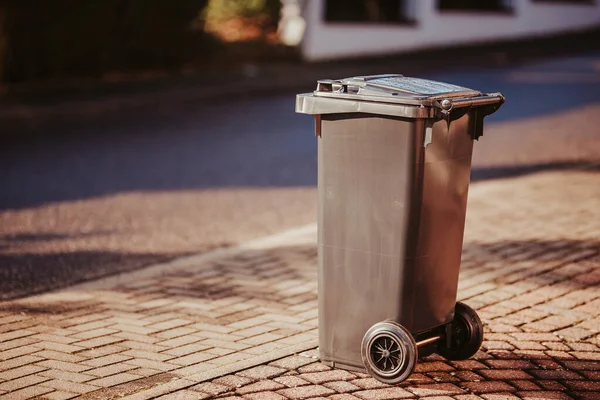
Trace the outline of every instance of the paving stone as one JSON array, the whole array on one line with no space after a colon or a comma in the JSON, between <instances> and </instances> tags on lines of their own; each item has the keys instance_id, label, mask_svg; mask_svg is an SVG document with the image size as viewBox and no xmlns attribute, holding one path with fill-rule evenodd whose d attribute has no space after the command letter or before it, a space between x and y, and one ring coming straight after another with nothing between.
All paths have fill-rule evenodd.
<instances>
[{"instance_id":1,"label":"paving stone","mask_svg":"<svg viewBox=\"0 0 600 400\"><path fill-rule=\"evenodd\" d=\"M512 380L533 379L533 377L527 373L521 370L513 369L510 370L506 369L489 369L487 370L480 370L479 373L486 378L494 380Z\"/></svg>"},{"instance_id":2,"label":"paving stone","mask_svg":"<svg viewBox=\"0 0 600 400\"><path fill-rule=\"evenodd\" d=\"M269 379L281 375L287 371L284 369L266 365L263 365L239 372L238 375L241 376L254 379Z\"/></svg>"},{"instance_id":3,"label":"paving stone","mask_svg":"<svg viewBox=\"0 0 600 400\"><path fill-rule=\"evenodd\" d=\"M52 360L68 362L73 363L79 363L86 360L86 358L81 356L78 354L63 353L63 352L51 350L43 350L36 353L32 354L37 357L41 357L43 359L48 359Z\"/></svg>"},{"instance_id":4,"label":"paving stone","mask_svg":"<svg viewBox=\"0 0 600 400\"><path fill-rule=\"evenodd\" d=\"M34 374L46 370L46 368L38 366L32 365L27 365L19 367L12 369L2 371L1 375L2 379L8 381L25 376Z\"/></svg>"},{"instance_id":5,"label":"paving stone","mask_svg":"<svg viewBox=\"0 0 600 400\"><path fill-rule=\"evenodd\" d=\"M185 377L190 377L203 372L211 370L217 368L217 366L213 364L207 363L201 363L193 365L187 367L179 368L170 372L176 376Z\"/></svg>"},{"instance_id":6,"label":"paving stone","mask_svg":"<svg viewBox=\"0 0 600 400\"><path fill-rule=\"evenodd\" d=\"M23 388L18 390L12 391L4 396L4 394L2 398L8 400L17 399L29 399L34 398L38 396L44 395L46 393L53 392L55 389L40 386L32 386ZM1 391L0 394L3 394Z\"/></svg>"},{"instance_id":7,"label":"paving stone","mask_svg":"<svg viewBox=\"0 0 600 400\"><path fill-rule=\"evenodd\" d=\"M527 391L522 391L522 392L515 393L520 396L521 399L526 400L538 400L542 399L553 400L573 400L573 398L562 392L558 391L533 391L535 392Z\"/></svg>"},{"instance_id":8,"label":"paving stone","mask_svg":"<svg viewBox=\"0 0 600 400\"><path fill-rule=\"evenodd\" d=\"M88 384L64 381L57 379L42 382L42 386L51 388L62 391L71 392L82 394L94 391L100 388L97 386L93 386Z\"/></svg>"},{"instance_id":9,"label":"paving stone","mask_svg":"<svg viewBox=\"0 0 600 400\"><path fill-rule=\"evenodd\" d=\"M87 373L77 373L58 370L51 369L37 373L37 375L49 378L62 380L79 383L84 383L97 378L96 376L85 374Z\"/></svg>"},{"instance_id":10,"label":"paving stone","mask_svg":"<svg viewBox=\"0 0 600 400\"><path fill-rule=\"evenodd\" d=\"M543 390L531 380L512 380L507 382L514 387L521 391L528 391Z\"/></svg>"},{"instance_id":11,"label":"paving stone","mask_svg":"<svg viewBox=\"0 0 600 400\"><path fill-rule=\"evenodd\" d=\"M573 370L594 371L600 371L600 361L563 361L564 365L568 368Z\"/></svg>"},{"instance_id":12,"label":"paving stone","mask_svg":"<svg viewBox=\"0 0 600 400\"><path fill-rule=\"evenodd\" d=\"M22 337L17 339L0 342L0 351L4 351L16 348L18 347L30 345L38 342L37 340L33 339L30 337Z\"/></svg>"},{"instance_id":13,"label":"paving stone","mask_svg":"<svg viewBox=\"0 0 600 400\"><path fill-rule=\"evenodd\" d=\"M520 370L534 369L537 367L529 361L523 360L485 360L484 362L490 367L497 369L522 369Z\"/></svg>"},{"instance_id":14,"label":"paving stone","mask_svg":"<svg viewBox=\"0 0 600 400\"><path fill-rule=\"evenodd\" d=\"M78 394L76 393L60 391L54 391L43 395L42 399L53 400L66 400L74 398L78 396Z\"/></svg>"},{"instance_id":15,"label":"paving stone","mask_svg":"<svg viewBox=\"0 0 600 400\"><path fill-rule=\"evenodd\" d=\"M303 366L297 369L299 373L309 373L327 371L332 369L332 368L322 363L318 362L313 362L313 363Z\"/></svg>"},{"instance_id":16,"label":"paving stone","mask_svg":"<svg viewBox=\"0 0 600 400\"><path fill-rule=\"evenodd\" d=\"M127 349L132 349L149 352L154 352L159 353L169 349L168 347L162 346L157 345L152 343L147 343L143 341L132 340L128 340L119 343L119 346L125 347Z\"/></svg>"},{"instance_id":17,"label":"paving stone","mask_svg":"<svg viewBox=\"0 0 600 400\"><path fill-rule=\"evenodd\" d=\"M584 380L567 380L563 382L568 388L572 390L585 391L595 391L600 392L600 382L596 381L596 382Z\"/></svg>"},{"instance_id":18,"label":"paving stone","mask_svg":"<svg viewBox=\"0 0 600 400\"><path fill-rule=\"evenodd\" d=\"M39 348L32 346L23 346L21 347L17 347L6 351L0 352L0 362L5 361L21 356L27 355L38 352Z\"/></svg>"},{"instance_id":19,"label":"paving stone","mask_svg":"<svg viewBox=\"0 0 600 400\"><path fill-rule=\"evenodd\" d=\"M329 382L323 383L323 387L324 386L337 392L338 393L346 393L355 391L359 391L361 388L349 382L345 381L332 381L334 382Z\"/></svg>"},{"instance_id":20,"label":"paving stone","mask_svg":"<svg viewBox=\"0 0 600 400\"><path fill-rule=\"evenodd\" d=\"M74 345L84 348L92 348L101 347L106 345L118 343L124 340L121 338L110 336L104 336L102 337L96 338L88 340L80 341L74 343Z\"/></svg>"},{"instance_id":21,"label":"paving stone","mask_svg":"<svg viewBox=\"0 0 600 400\"><path fill-rule=\"evenodd\" d=\"M122 352L126 350L126 348L116 345L101 346L103 347L88 350L77 353L78 356L89 358L95 358L118 353Z\"/></svg>"},{"instance_id":22,"label":"paving stone","mask_svg":"<svg viewBox=\"0 0 600 400\"><path fill-rule=\"evenodd\" d=\"M285 388L286 386L282 384L275 381L269 380L262 380L245 386L244 386L236 390L236 394L244 395L250 393L272 391L274 391Z\"/></svg>"},{"instance_id":23,"label":"paving stone","mask_svg":"<svg viewBox=\"0 0 600 400\"><path fill-rule=\"evenodd\" d=\"M128 371L128 374L129 373L141 376L142 377L150 377L156 375L162 374L163 372L159 370L156 370L148 368L138 368Z\"/></svg>"},{"instance_id":24,"label":"paving stone","mask_svg":"<svg viewBox=\"0 0 600 400\"><path fill-rule=\"evenodd\" d=\"M476 373L471 371L459 371L455 373L454 372L454 376L461 381L473 381L477 382L485 380L484 379L484 378Z\"/></svg>"},{"instance_id":25,"label":"paving stone","mask_svg":"<svg viewBox=\"0 0 600 400\"><path fill-rule=\"evenodd\" d=\"M318 372L310 373L304 373L298 376L300 378L310 382L314 384L321 384L326 382L339 381L345 381L357 378L356 376L349 372L344 370L334 369L334 370Z\"/></svg>"},{"instance_id":26,"label":"paving stone","mask_svg":"<svg viewBox=\"0 0 600 400\"><path fill-rule=\"evenodd\" d=\"M483 381L481 382L463 382L460 386L464 388L475 393L482 393L505 392L514 392L516 389L504 382L498 381Z\"/></svg>"},{"instance_id":27,"label":"paving stone","mask_svg":"<svg viewBox=\"0 0 600 400\"><path fill-rule=\"evenodd\" d=\"M514 395L510 393L494 393L490 394L483 394L480 396L487 400L520 400L520 397Z\"/></svg>"},{"instance_id":28,"label":"paving stone","mask_svg":"<svg viewBox=\"0 0 600 400\"><path fill-rule=\"evenodd\" d=\"M45 360L44 358L32 355L25 355L17 357L4 361L0 361L0 371L3 371L19 367L37 362Z\"/></svg>"},{"instance_id":29,"label":"paving stone","mask_svg":"<svg viewBox=\"0 0 600 400\"><path fill-rule=\"evenodd\" d=\"M300 386L309 385L310 383L296 376L279 376L281 377L274 378L274 381L282 384L288 387L292 388Z\"/></svg>"},{"instance_id":30,"label":"paving stone","mask_svg":"<svg viewBox=\"0 0 600 400\"><path fill-rule=\"evenodd\" d=\"M301 367L305 366L314 362L314 360L310 358L301 356L290 356L270 363L269 365L272 366L289 370L297 369Z\"/></svg>"},{"instance_id":31,"label":"paving stone","mask_svg":"<svg viewBox=\"0 0 600 400\"><path fill-rule=\"evenodd\" d=\"M71 336L72 338L81 339L79 340L91 339L108 335L113 334L119 332L119 330L113 329L99 328L93 330L81 332L75 334Z\"/></svg>"},{"instance_id":32,"label":"paving stone","mask_svg":"<svg viewBox=\"0 0 600 400\"><path fill-rule=\"evenodd\" d=\"M97 379L87 382L88 384L98 386L105 387L109 387L118 385L127 382L135 380L140 379L141 376L127 373L117 373L117 374Z\"/></svg>"},{"instance_id":33,"label":"paving stone","mask_svg":"<svg viewBox=\"0 0 600 400\"><path fill-rule=\"evenodd\" d=\"M366 400L385 400L392 399L415 398L414 394L403 389L398 387L388 387L386 388L367 390L351 393L355 396L361 399Z\"/></svg>"},{"instance_id":34,"label":"paving stone","mask_svg":"<svg viewBox=\"0 0 600 400\"><path fill-rule=\"evenodd\" d=\"M42 376L34 375L29 375L27 376L21 377L13 379L0 383L0 390L9 391L13 391L45 382L51 379Z\"/></svg>"},{"instance_id":35,"label":"paving stone","mask_svg":"<svg viewBox=\"0 0 600 400\"><path fill-rule=\"evenodd\" d=\"M201 383L197 385L190 388L192 390L209 394L209 395L216 396L223 393L229 392L231 389L229 386L218 384L211 382L204 382L206 383Z\"/></svg>"},{"instance_id":36,"label":"paving stone","mask_svg":"<svg viewBox=\"0 0 600 400\"><path fill-rule=\"evenodd\" d=\"M121 346L125 346L125 343L136 343L136 342L148 344L153 344L161 341L162 339L144 334L139 334L123 331L119 331L111 336L116 337L126 340L126 341L118 344ZM163 350L169 347L162 346Z\"/></svg>"},{"instance_id":37,"label":"paving stone","mask_svg":"<svg viewBox=\"0 0 600 400\"><path fill-rule=\"evenodd\" d=\"M197 392L186 390L182 390L176 392L161 396L155 399L159 400L197 400L201 398Z\"/></svg>"},{"instance_id":38,"label":"paving stone","mask_svg":"<svg viewBox=\"0 0 600 400\"><path fill-rule=\"evenodd\" d=\"M251 337L270 332L276 330L276 328L271 326L266 326L262 325L264 326L253 326L255 327L239 330L234 332L234 334L239 336L246 337Z\"/></svg>"},{"instance_id":39,"label":"paving stone","mask_svg":"<svg viewBox=\"0 0 600 400\"><path fill-rule=\"evenodd\" d=\"M36 363L35 365L43 367L49 369L53 369L66 371L71 372L80 372L85 371L91 369L91 367L79 364L67 362L52 360L46 360Z\"/></svg>"},{"instance_id":40,"label":"paving stone","mask_svg":"<svg viewBox=\"0 0 600 400\"><path fill-rule=\"evenodd\" d=\"M251 384L254 380L246 377L235 375L228 375L217 379L213 380L214 383L227 386L231 388L239 388L245 385Z\"/></svg>"},{"instance_id":41,"label":"paving stone","mask_svg":"<svg viewBox=\"0 0 600 400\"><path fill-rule=\"evenodd\" d=\"M369 378L356 379L351 381L351 383L356 385L364 389L368 390L388 387L389 386L385 384L380 382L373 378L369 377Z\"/></svg>"},{"instance_id":42,"label":"paving stone","mask_svg":"<svg viewBox=\"0 0 600 400\"><path fill-rule=\"evenodd\" d=\"M453 384L445 383L440 384L435 384L417 385L408 387L407 390L413 393L418 396L448 395L448 396L461 394L465 391Z\"/></svg>"},{"instance_id":43,"label":"paving stone","mask_svg":"<svg viewBox=\"0 0 600 400\"><path fill-rule=\"evenodd\" d=\"M454 368L463 370L467 370L472 371L472 370L488 368L487 366L480 362L475 360L466 360L462 361L450 361L450 363Z\"/></svg>"},{"instance_id":44,"label":"paving stone","mask_svg":"<svg viewBox=\"0 0 600 400\"><path fill-rule=\"evenodd\" d=\"M156 342L157 345L166 347L171 348L175 348L196 343L202 340L201 338L195 336L189 335L183 335L185 336L176 337L171 339L167 339L162 341ZM206 349L210 347L208 346L197 345L197 347L202 347L202 349Z\"/></svg>"},{"instance_id":45,"label":"paving stone","mask_svg":"<svg viewBox=\"0 0 600 400\"><path fill-rule=\"evenodd\" d=\"M188 355L176 358L170 359L168 363L175 364L181 366L187 366L199 363L205 361L213 359L216 357L214 354L203 352L198 352L196 353L188 354ZM166 358L168 359L172 357L172 356Z\"/></svg>"},{"instance_id":46,"label":"paving stone","mask_svg":"<svg viewBox=\"0 0 600 400\"><path fill-rule=\"evenodd\" d=\"M573 371L560 369L555 369L551 370L532 370L528 372L537 378L542 379L546 379L555 380L562 379L577 380L584 379L582 376Z\"/></svg>"},{"instance_id":47,"label":"paving stone","mask_svg":"<svg viewBox=\"0 0 600 400\"><path fill-rule=\"evenodd\" d=\"M335 394L333 390L320 385L308 385L306 386L301 386L293 388L289 388L280 390L277 393L287 398L294 400L298 400L312 398L319 396L325 396Z\"/></svg>"},{"instance_id":48,"label":"paving stone","mask_svg":"<svg viewBox=\"0 0 600 400\"><path fill-rule=\"evenodd\" d=\"M187 327L179 327L181 328L176 328L158 332L154 336L162 339L168 343L169 340L179 339L182 340L181 338L187 335L198 334L198 331L195 329ZM164 345L170 346L169 344L163 344ZM186 338L189 339L191 338Z\"/></svg>"},{"instance_id":49,"label":"paving stone","mask_svg":"<svg viewBox=\"0 0 600 400\"><path fill-rule=\"evenodd\" d=\"M441 383L448 383L455 382L459 381L459 379L455 377L455 373L449 374L451 373L445 372L439 372L435 371L437 372L431 372L427 373L427 377L428 376L436 382Z\"/></svg>"},{"instance_id":50,"label":"paving stone","mask_svg":"<svg viewBox=\"0 0 600 400\"><path fill-rule=\"evenodd\" d=\"M414 371L424 373L422 372L449 371L454 371L454 368L444 362L435 361L433 362L427 362L417 363L416 367L415 367Z\"/></svg>"},{"instance_id":51,"label":"paving stone","mask_svg":"<svg viewBox=\"0 0 600 400\"><path fill-rule=\"evenodd\" d=\"M600 393L598 392L575 392L571 394L579 400L599 400L600 398Z\"/></svg>"},{"instance_id":52,"label":"paving stone","mask_svg":"<svg viewBox=\"0 0 600 400\"><path fill-rule=\"evenodd\" d=\"M0 343L10 341L14 339L19 339L24 337L31 336L35 335L35 332L30 331L26 330L17 330L13 331L4 333L0 333Z\"/></svg>"},{"instance_id":53,"label":"paving stone","mask_svg":"<svg viewBox=\"0 0 600 400\"><path fill-rule=\"evenodd\" d=\"M102 356L83 361L81 363L89 366L97 368L129 360L133 358L132 356L127 356L122 354L113 354L105 356Z\"/></svg>"},{"instance_id":54,"label":"paving stone","mask_svg":"<svg viewBox=\"0 0 600 400\"><path fill-rule=\"evenodd\" d=\"M207 350L208 353L210 346L200 344L196 343L189 344L180 346L170 349L162 351L165 354L171 355L175 357L180 357L185 356L190 354ZM232 351L227 350L225 354L227 354ZM165 342L160 342L163 343Z\"/></svg>"},{"instance_id":55,"label":"paving stone","mask_svg":"<svg viewBox=\"0 0 600 400\"><path fill-rule=\"evenodd\" d=\"M136 368L136 366L128 364L122 363L118 363L92 369L85 371L86 374L92 375L96 377L96 378L100 377L104 377L125 372Z\"/></svg>"},{"instance_id":56,"label":"paving stone","mask_svg":"<svg viewBox=\"0 0 600 400\"><path fill-rule=\"evenodd\" d=\"M337 394L335 395L329 396L329 399L334 400L359 400L359 398L350 394Z\"/></svg>"}]
</instances>

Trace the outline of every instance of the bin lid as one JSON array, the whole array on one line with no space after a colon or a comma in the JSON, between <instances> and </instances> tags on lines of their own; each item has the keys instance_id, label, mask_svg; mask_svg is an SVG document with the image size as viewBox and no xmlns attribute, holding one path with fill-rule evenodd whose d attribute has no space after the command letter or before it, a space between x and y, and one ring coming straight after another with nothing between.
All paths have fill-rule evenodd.
<instances>
[{"instance_id":1,"label":"bin lid","mask_svg":"<svg viewBox=\"0 0 600 400\"><path fill-rule=\"evenodd\" d=\"M389 97L413 99L433 99L453 97L467 97L480 96L482 92L452 84L420 78L409 77L399 74L388 74L386 75L362 76L347 78L339 80L322 80L318 81L317 89L314 95L322 95L323 93L350 94L374 97ZM383 101L383 99L377 99Z\"/></svg>"},{"instance_id":2,"label":"bin lid","mask_svg":"<svg viewBox=\"0 0 600 400\"><path fill-rule=\"evenodd\" d=\"M296 112L311 114L327 114L357 112L390 115L412 118L447 118L452 110L456 108L489 105L499 103L497 107L504 102L504 97L499 93L486 94L479 91L448 83L406 76L399 74L387 74L383 75L359 76L333 80L327 79L318 81L317 88L313 93L297 95Z\"/></svg>"}]
</instances>

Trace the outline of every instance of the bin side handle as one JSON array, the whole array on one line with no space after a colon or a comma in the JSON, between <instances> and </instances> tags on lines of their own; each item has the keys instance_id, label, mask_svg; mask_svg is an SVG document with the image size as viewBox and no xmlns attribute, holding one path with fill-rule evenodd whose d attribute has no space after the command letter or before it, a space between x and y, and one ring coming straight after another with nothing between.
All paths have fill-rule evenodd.
<instances>
[{"instance_id":1,"label":"bin side handle","mask_svg":"<svg viewBox=\"0 0 600 400\"><path fill-rule=\"evenodd\" d=\"M483 134L484 118L487 116L492 114L498 110L504 102L504 96L502 96L502 100L503 101L484 105L476 108L475 117L475 128L472 132L472 136L473 140L478 140Z\"/></svg>"},{"instance_id":2,"label":"bin side handle","mask_svg":"<svg viewBox=\"0 0 600 400\"><path fill-rule=\"evenodd\" d=\"M447 99L435 101L439 110L441 118L447 121L449 127L451 121L456 120L472 110L474 115L473 121L474 125L472 131L472 139L476 140L483 135L483 121L485 117L492 114L500 108L505 101L505 97L500 93L492 93L484 96L465 99Z\"/></svg>"}]
</instances>

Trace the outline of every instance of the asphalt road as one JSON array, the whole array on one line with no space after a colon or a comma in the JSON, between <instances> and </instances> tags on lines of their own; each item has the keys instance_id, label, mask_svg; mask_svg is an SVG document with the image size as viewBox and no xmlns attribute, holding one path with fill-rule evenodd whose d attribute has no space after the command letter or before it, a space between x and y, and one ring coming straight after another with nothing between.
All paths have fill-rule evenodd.
<instances>
[{"instance_id":1,"label":"asphalt road","mask_svg":"<svg viewBox=\"0 0 600 400\"><path fill-rule=\"evenodd\" d=\"M11 298L140 267L169 258L210 250L314 221L316 217L316 141L311 117L294 114L294 92L270 97L234 99L213 104L166 104L156 109L69 120L31 120L16 139L4 142L0 151L0 298ZM500 111L486 120L486 135L475 145L473 184L477 181L600 160L600 53L523 66L484 70L466 70L427 76L485 91L502 91L508 99Z\"/></svg>"}]
</instances>

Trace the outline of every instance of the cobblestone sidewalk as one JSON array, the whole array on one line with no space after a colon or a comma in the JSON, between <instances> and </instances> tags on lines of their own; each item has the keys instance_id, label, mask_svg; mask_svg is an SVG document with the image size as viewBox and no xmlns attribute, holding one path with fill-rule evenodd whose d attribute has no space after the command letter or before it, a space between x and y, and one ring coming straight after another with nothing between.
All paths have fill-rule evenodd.
<instances>
[{"instance_id":1,"label":"cobblestone sidewalk","mask_svg":"<svg viewBox=\"0 0 600 400\"><path fill-rule=\"evenodd\" d=\"M34 398L61 399L76 397L102 399L126 396L131 399L314 399L352 400L416 398L469 400L474 399L600 399L600 276L600 169L594 167L473 183L471 189L459 292L459 298L478 310L487 332L482 350L471 360L451 363L435 355L421 361L410 379L398 387L386 386L365 375L332 369L317 362L316 252L313 227L267 241L259 241L231 250L180 260L143 271L19 301L0 303L0 399Z\"/></svg>"}]
</instances>

